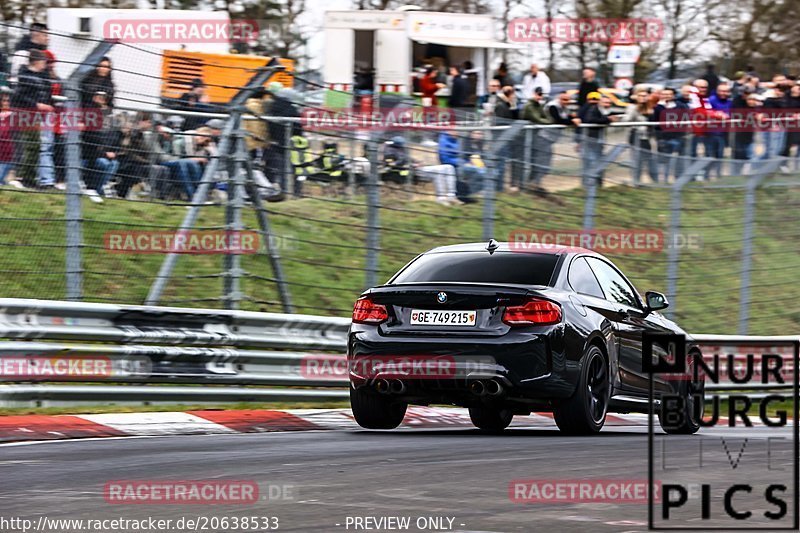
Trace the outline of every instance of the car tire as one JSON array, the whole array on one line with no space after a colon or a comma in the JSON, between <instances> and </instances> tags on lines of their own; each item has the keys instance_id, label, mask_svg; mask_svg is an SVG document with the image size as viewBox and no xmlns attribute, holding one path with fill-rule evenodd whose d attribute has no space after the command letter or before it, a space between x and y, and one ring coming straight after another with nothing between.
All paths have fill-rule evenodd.
<instances>
[{"instance_id":1,"label":"car tire","mask_svg":"<svg viewBox=\"0 0 800 533\"><path fill-rule=\"evenodd\" d=\"M561 432L576 435L597 433L604 426L610 395L610 387L608 365L602 351L596 346L590 345L584 355L578 386L572 397L554 403L554 419Z\"/></svg>"},{"instance_id":2,"label":"car tire","mask_svg":"<svg viewBox=\"0 0 800 533\"><path fill-rule=\"evenodd\" d=\"M350 402L353 415L357 423L362 427L368 429L393 429L399 426L405 415L407 408L407 404L393 399L388 396L383 396L363 388L355 389L350 387Z\"/></svg>"},{"instance_id":3,"label":"car tire","mask_svg":"<svg viewBox=\"0 0 800 533\"><path fill-rule=\"evenodd\" d=\"M668 434L683 435L695 434L700 428L700 422L694 415L696 408L702 418L704 410L704 395L705 387L704 376L700 374L696 383L693 378L682 382L680 390L685 406L684 411L688 416L683 416L680 425L669 424L663 415L660 409L658 413L659 422L663 431ZM695 353L690 361L689 370L689 375L693 376L694 373L693 368L696 363L694 359L701 356ZM699 408L695 406L698 400L700 403Z\"/></svg>"},{"instance_id":4,"label":"car tire","mask_svg":"<svg viewBox=\"0 0 800 533\"><path fill-rule=\"evenodd\" d=\"M509 426L513 418L513 412L509 409L505 409L496 407L482 406L477 407L470 407L469 412L470 418L474 426L486 432L500 432Z\"/></svg>"}]
</instances>

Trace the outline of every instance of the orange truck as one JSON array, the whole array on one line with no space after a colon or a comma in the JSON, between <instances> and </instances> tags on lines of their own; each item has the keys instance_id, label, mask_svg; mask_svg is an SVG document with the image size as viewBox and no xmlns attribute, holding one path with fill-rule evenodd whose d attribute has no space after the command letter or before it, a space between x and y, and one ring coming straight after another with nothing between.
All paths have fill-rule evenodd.
<instances>
[{"instance_id":1,"label":"orange truck","mask_svg":"<svg viewBox=\"0 0 800 533\"><path fill-rule=\"evenodd\" d=\"M169 102L181 97L189 88L193 79L200 78L206 85L211 104L226 104L252 77L260 67L266 66L270 61L271 57L233 54L226 54L165 50L163 54L161 77L163 81L161 91L162 101ZM279 60L286 70L273 75L269 82L278 81L285 87L293 87L293 76L288 73L294 71L294 60L280 58Z\"/></svg>"}]
</instances>

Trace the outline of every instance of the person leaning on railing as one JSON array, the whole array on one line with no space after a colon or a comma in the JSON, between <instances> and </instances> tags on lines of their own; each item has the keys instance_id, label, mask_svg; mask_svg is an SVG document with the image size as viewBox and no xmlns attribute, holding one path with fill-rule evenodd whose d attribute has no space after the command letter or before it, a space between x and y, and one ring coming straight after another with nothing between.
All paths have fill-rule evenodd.
<instances>
[{"instance_id":1,"label":"person leaning on railing","mask_svg":"<svg viewBox=\"0 0 800 533\"><path fill-rule=\"evenodd\" d=\"M664 180L668 181L672 170L676 179L683 173L684 161L686 136L680 127L671 127L665 128L667 121L667 113L672 113L679 120L688 119L688 105L676 97L676 92L674 88L667 87L660 91L660 99L653 111L653 121L657 123L654 129L659 155L659 165L661 169L659 174L664 176ZM674 166L671 161L675 161Z\"/></svg>"},{"instance_id":2,"label":"person leaning on railing","mask_svg":"<svg viewBox=\"0 0 800 533\"><path fill-rule=\"evenodd\" d=\"M601 95L597 91L587 95L587 103L579 112L579 118L582 124L590 126L583 129L581 137L581 149L583 164L584 185L588 185L587 177L596 176L598 185L602 185L602 171L598 175L597 170L601 165L603 153L603 141L605 137L605 127L611 123L620 119L620 115L613 115L600 107Z\"/></svg>"},{"instance_id":3,"label":"person leaning on railing","mask_svg":"<svg viewBox=\"0 0 800 533\"><path fill-rule=\"evenodd\" d=\"M528 178L531 184L535 187L539 187L542 177L548 172L552 156L552 147L547 138L547 132L544 130L533 130L531 137L531 161L530 174ZM543 91L538 86L525 106L522 113L522 119L528 121L534 125L546 125L554 123L551 114L544 108L544 102Z\"/></svg>"},{"instance_id":4,"label":"person leaning on railing","mask_svg":"<svg viewBox=\"0 0 800 533\"><path fill-rule=\"evenodd\" d=\"M651 140L653 133L651 126L644 125L630 126L629 143L633 146L635 156L634 160L633 179L635 185L639 184L642 170L646 164L651 179L654 183L658 183L658 168L657 159L653 151ZM654 109L655 105L646 89L638 89L634 94L634 100L633 105L628 106L622 120L624 122L651 122L654 118Z\"/></svg>"}]
</instances>

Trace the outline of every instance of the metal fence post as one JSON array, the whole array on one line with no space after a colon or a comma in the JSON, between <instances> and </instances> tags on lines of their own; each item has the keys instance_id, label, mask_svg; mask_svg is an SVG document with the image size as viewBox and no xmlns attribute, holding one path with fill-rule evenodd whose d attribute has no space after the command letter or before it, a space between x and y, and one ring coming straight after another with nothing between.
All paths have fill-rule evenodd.
<instances>
[{"instance_id":1,"label":"metal fence post","mask_svg":"<svg viewBox=\"0 0 800 533\"><path fill-rule=\"evenodd\" d=\"M588 152L591 148L590 144L597 141L589 138L588 129L581 132L581 156L583 160L582 179L584 187L586 187L586 197L583 201L583 231L590 231L594 229L594 205L597 198L597 188L600 177L600 171L593 169L589 163L591 158ZM600 161L595 161L595 164L599 165Z\"/></svg>"},{"instance_id":2,"label":"metal fence post","mask_svg":"<svg viewBox=\"0 0 800 533\"><path fill-rule=\"evenodd\" d=\"M65 208L66 250L65 254L66 298L73 301L81 300L83 296L83 278L82 255L83 240L82 227L82 206L81 169L82 165L80 149L80 131L74 126L67 131L65 147L66 151L66 191ZM95 68L108 53L115 43L107 41L100 42L70 76L65 83L66 108L74 120L81 109L80 99L80 84L87 74Z\"/></svg>"},{"instance_id":3,"label":"metal fence post","mask_svg":"<svg viewBox=\"0 0 800 533\"><path fill-rule=\"evenodd\" d=\"M284 69L277 60L273 59L250 79L245 87L240 90L231 100L229 104L231 115L222 132L218 148L218 154L228 154L234 145L233 134L242 114L242 107L247 99L270 79L276 71ZM196 223L200 210L206 199L220 165L221 155L212 159L206 166L193 198L191 207L177 230L181 232L191 229ZM168 281L171 276L180 254L176 253L169 253L164 260L145 301L146 305L156 305L160 299Z\"/></svg>"},{"instance_id":4,"label":"metal fence post","mask_svg":"<svg viewBox=\"0 0 800 533\"><path fill-rule=\"evenodd\" d=\"M290 291L283 272L280 254L272 238L273 234L269 219L269 214L263 203L258 185L255 180L253 167L250 158L245 159L245 168L247 175L245 182L245 187L247 194L255 209L260 229L261 237L264 243L278 291L284 313L294 313L295 311L292 301ZM240 149L244 150L244 139L239 139Z\"/></svg>"},{"instance_id":5,"label":"metal fence post","mask_svg":"<svg viewBox=\"0 0 800 533\"><path fill-rule=\"evenodd\" d=\"M370 166L370 170L367 185L367 227L366 246L367 250L366 263L366 276L365 283L366 287L372 287L377 284L379 248L380 244L379 212L380 204L378 177L379 168L377 142L373 140L369 140L366 147Z\"/></svg>"},{"instance_id":6,"label":"metal fence post","mask_svg":"<svg viewBox=\"0 0 800 533\"><path fill-rule=\"evenodd\" d=\"M487 166L483 181L482 240L487 241L494 237L494 203L497 177L496 176L497 169L499 164L494 153L492 153L486 162ZM495 146L493 146L491 151L495 152Z\"/></svg>"},{"instance_id":7,"label":"metal fence post","mask_svg":"<svg viewBox=\"0 0 800 533\"><path fill-rule=\"evenodd\" d=\"M759 172L748 180L746 187L743 220L743 228L741 266L738 335L746 335L748 331L750 312L750 279L752 264L752 244L754 233L757 189L764 179L777 172L782 160L775 158L765 162Z\"/></svg>"},{"instance_id":8,"label":"metal fence post","mask_svg":"<svg viewBox=\"0 0 800 533\"><path fill-rule=\"evenodd\" d=\"M524 153L523 158L523 176L520 178L521 188L527 188L531 174L531 160L533 145L533 135L539 131L535 132L532 127L526 127L524 130L524 145L523 149Z\"/></svg>"},{"instance_id":9,"label":"metal fence post","mask_svg":"<svg viewBox=\"0 0 800 533\"><path fill-rule=\"evenodd\" d=\"M483 211L483 240L487 241L495 237L494 230L495 191L498 185L498 179L502 180L504 176L505 165L511 143L515 142L523 129L529 123L519 120L512 123L502 131L499 136L492 135L492 142L490 152L487 158L487 167L483 182L483 196L484 200Z\"/></svg>"},{"instance_id":10,"label":"metal fence post","mask_svg":"<svg viewBox=\"0 0 800 533\"><path fill-rule=\"evenodd\" d=\"M356 191L356 182L354 166L354 161L356 157L356 146L355 135L352 135L349 140L349 150L350 152L349 163L347 167L348 182L347 187L347 195L348 199L352 199Z\"/></svg>"},{"instance_id":11,"label":"metal fence post","mask_svg":"<svg viewBox=\"0 0 800 533\"><path fill-rule=\"evenodd\" d=\"M584 172L582 175L582 182L586 188L587 194L584 205L583 227L583 231L590 231L594 229L594 222L596 198L601 184L601 178L602 174L621 154L627 147L624 145L613 147L609 153L595 161L589 155L587 151L599 145L593 143L599 143L600 148L598 153L602 154L602 148L603 144L599 139L589 138L585 132L582 136L582 155L584 159Z\"/></svg>"},{"instance_id":12,"label":"metal fence post","mask_svg":"<svg viewBox=\"0 0 800 533\"><path fill-rule=\"evenodd\" d=\"M83 286L82 247L82 208L80 138L80 132L75 128L70 128L66 136L66 199L65 210L66 232L66 255L65 259L66 275L66 299L74 301L82 300ZM76 83L69 81L64 89L68 100L66 104L68 112L76 112L79 106L79 91Z\"/></svg>"},{"instance_id":13,"label":"metal fence post","mask_svg":"<svg viewBox=\"0 0 800 533\"><path fill-rule=\"evenodd\" d=\"M288 121L284 124L284 136L287 144L283 147L284 151L284 167L286 188L285 195L287 199L295 196L295 175L291 158L292 154L291 145L292 147L292 134L293 126L292 122Z\"/></svg>"},{"instance_id":14,"label":"metal fence post","mask_svg":"<svg viewBox=\"0 0 800 533\"><path fill-rule=\"evenodd\" d=\"M243 135L241 131L241 117L236 117L235 122L235 155L232 162L228 153L219 156L228 158L228 174L228 198L226 208L226 231L229 243L232 235L240 236L243 229L241 209L243 205L243 181L244 163L247 159L247 153L244 146ZM241 249L232 253L229 248L223 259L224 272L223 295L224 309L238 309L242 297L241 288Z\"/></svg>"},{"instance_id":15,"label":"metal fence post","mask_svg":"<svg viewBox=\"0 0 800 533\"><path fill-rule=\"evenodd\" d=\"M676 244L681 225L682 193L683 188L693 179L697 172L701 171L711 162L707 160L700 160L692 163L676 181L673 185L671 195L671 216L669 230L669 240L667 244L668 253L667 262L667 288L666 295L671 306L665 310L665 315L672 320L675 316L676 305L678 270L678 264L680 251Z\"/></svg>"}]
</instances>

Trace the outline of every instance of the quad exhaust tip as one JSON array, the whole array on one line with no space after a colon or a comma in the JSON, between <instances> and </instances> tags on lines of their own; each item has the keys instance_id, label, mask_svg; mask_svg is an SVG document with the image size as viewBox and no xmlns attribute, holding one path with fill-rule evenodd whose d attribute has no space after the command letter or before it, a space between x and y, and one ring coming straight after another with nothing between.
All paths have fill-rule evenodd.
<instances>
[{"instance_id":1,"label":"quad exhaust tip","mask_svg":"<svg viewBox=\"0 0 800 533\"><path fill-rule=\"evenodd\" d=\"M389 382L386 379L382 379L375 382L374 387L376 391L382 394L388 394L391 389Z\"/></svg>"},{"instance_id":2,"label":"quad exhaust tip","mask_svg":"<svg viewBox=\"0 0 800 533\"><path fill-rule=\"evenodd\" d=\"M501 396L504 392L504 388L497 380L477 380L470 383L469 388L470 392L475 395L480 396L490 395L491 396Z\"/></svg>"},{"instance_id":3,"label":"quad exhaust tip","mask_svg":"<svg viewBox=\"0 0 800 533\"><path fill-rule=\"evenodd\" d=\"M469 386L470 392L478 396L482 396L486 394L486 387L482 381L473 381Z\"/></svg>"},{"instance_id":4,"label":"quad exhaust tip","mask_svg":"<svg viewBox=\"0 0 800 533\"><path fill-rule=\"evenodd\" d=\"M490 380L485 384L485 389L488 394L492 396L497 396L503 394L503 389L502 385L498 382L494 380Z\"/></svg>"},{"instance_id":5,"label":"quad exhaust tip","mask_svg":"<svg viewBox=\"0 0 800 533\"><path fill-rule=\"evenodd\" d=\"M390 381L390 391L395 394L403 394L406 390L406 386L404 382L398 379Z\"/></svg>"}]
</instances>

